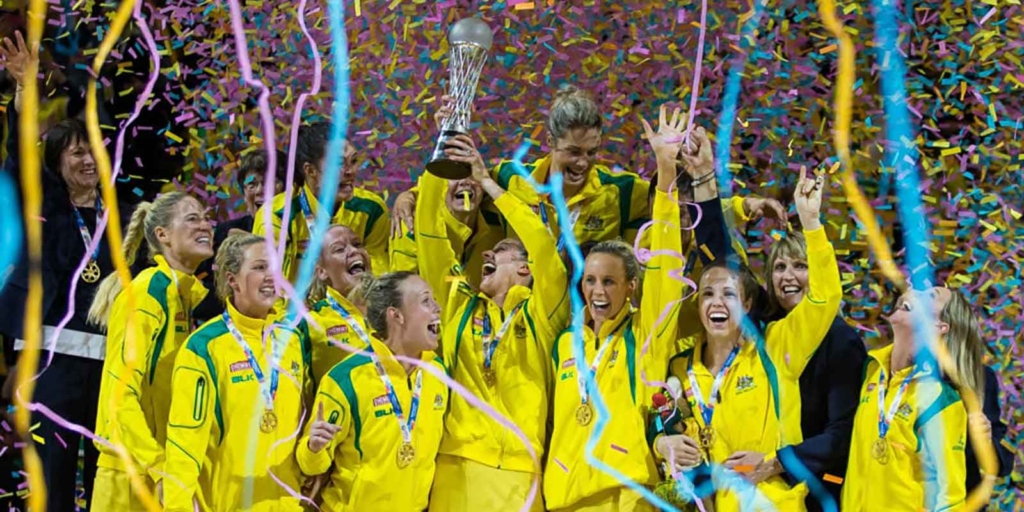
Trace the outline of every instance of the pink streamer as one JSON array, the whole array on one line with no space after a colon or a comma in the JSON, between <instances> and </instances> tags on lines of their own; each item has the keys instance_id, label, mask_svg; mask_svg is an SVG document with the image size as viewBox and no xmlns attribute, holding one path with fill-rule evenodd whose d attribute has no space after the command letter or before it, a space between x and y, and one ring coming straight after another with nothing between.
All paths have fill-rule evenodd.
<instances>
[{"instance_id":1,"label":"pink streamer","mask_svg":"<svg viewBox=\"0 0 1024 512\"><path fill-rule=\"evenodd\" d=\"M696 112L699 89L701 81L701 71L703 59L706 30L707 4L707 0L702 0L702 5L698 43L698 51L696 61L694 67L694 73L689 110L689 116L687 122L687 127L684 136L688 149L692 148L690 137Z\"/></svg>"}]
</instances>

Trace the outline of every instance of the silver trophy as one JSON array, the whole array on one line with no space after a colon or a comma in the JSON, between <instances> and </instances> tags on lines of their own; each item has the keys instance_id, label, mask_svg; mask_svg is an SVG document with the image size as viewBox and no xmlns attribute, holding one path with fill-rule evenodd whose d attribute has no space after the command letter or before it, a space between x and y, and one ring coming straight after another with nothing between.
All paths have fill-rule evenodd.
<instances>
[{"instance_id":1,"label":"silver trophy","mask_svg":"<svg viewBox=\"0 0 1024 512\"><path fill-rule=\"evenodd\" d=\"M451 180L462 179L471 176L471 168L467 164L450 160L444 152L451 138L468 132L471 105L476 92L478 81L493 41L493 35L490 28L480 19L471 17L460 20L451 27L448 37L449 43L449 73L448 94L453 100L453 114L441 122L440 133L431 158L426 167L429 172L439 177Z\"/></svg>"}]
</instances>

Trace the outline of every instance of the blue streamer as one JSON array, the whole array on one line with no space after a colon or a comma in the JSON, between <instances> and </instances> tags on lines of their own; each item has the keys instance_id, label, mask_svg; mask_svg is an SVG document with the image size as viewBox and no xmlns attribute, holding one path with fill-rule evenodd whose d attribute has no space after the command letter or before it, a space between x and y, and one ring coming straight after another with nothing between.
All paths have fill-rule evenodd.
<instances>
[{"instance_id":1,"label":"blue streamer","mask_svg":"<svg viewBox=\"0 0 1024 512\"><path fill-rule=\"evenodd\" d=\"M16 262L20 254L23 235L21 222L22 218L18 209L19 201L15 187L8 174L0 174L0 246L5 248L0 254L0 291L4 288Z\"/></svg>"},{"instance_id":2,"label":"blue streamer","mask_svg":"<svg viewBox=\"0 0 1024 512\"><path fill-rule=\"evenodd\" d=\"M348 44L344 26L345 14L343 0L328 0L333 53L332 58L334 69L334 94L335 102L333 106L331 131L326 153L324 175L318 195L320 206L315 216L314 232L323 234L330 224L341 173L341 159L349 122L350 101ZM322 248L323 236L315 236L311 233L305 256L301 261L296 286L297 296L303 297L311 285L317 258ZM298 304L292 300L289 306L289 316L294 318L298 313Z\"/></svg>"},{"instance_id":3,"label":"blue streamer","mask_svg":"<svg viewBox=\"0 0 1024 512\"><path fill-rule=\"evenodd\" d=\"M929 234L925 217L926 211L920 197L915 138L907 107L907 93L905 85L906 66L898 47L899 29L897 5L890 0L873 0L877 56L881 69L882 95L884 99L886 152L896 173L897 209L902 227L906 260L910 273L911 289L920 290L930 286L933 281L933 270L928 258ZM932 301L928 294L921 294L912 312L914 322L915 364L939 367L929 344L935 335ZM937 428L926 429L926 442L934 446L943 443L945 425L939 423ZM944 467L944 452L933 450L924 456L935 457L937 467ZM946 489L926 489L928 493L944 493ZM929 404L918 404L919 409Z\"/></svg>"}]
</instances>

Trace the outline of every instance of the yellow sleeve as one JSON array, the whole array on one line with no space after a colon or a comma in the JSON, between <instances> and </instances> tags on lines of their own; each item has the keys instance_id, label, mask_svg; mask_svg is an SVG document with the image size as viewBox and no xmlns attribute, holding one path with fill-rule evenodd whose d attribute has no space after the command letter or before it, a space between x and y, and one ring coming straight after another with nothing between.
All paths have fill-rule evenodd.
<instances>
[{"instance_id":1,"label":"yellow sleeve","mask_svg":"<svg viewBox=\"0 0 1024 512\"><path fill-rule=\"evenodd\" d=\"M388 247L390 258L390 266L392 272L405 271L414 272L418 272L417 250L415 236L411 233L406 225L401 223L403 236L391 239Z\"/></svg>"},{"instance_id":2,"label":"yellow sleeve","mask_svg":"<svg viewBox=\"0 0 1024 512\"><path fill-rule=\"evenodd\" d=\"M168 320L167 313L157 300L147 293L135 293L137 310L131 319L127 318L130 312L124 312L126 325L134 331L134 351L129 344L127 333L120 343L120 350L106 355L112 360L109 369L109 377L125 382L125 395L113 411L118 423L120 439L136 462L146 470L155 482L161 480L164 463L164 448L155 438L149 427L142 406L142 391L148 372L148 362L160 354L152 354L156 347L155 338L160 335ZM121 300L116 303L121 308L126 306Z\"/></svg>"},{"instance_id":3,"label":"yellow sleeve","mask_svg":"<svg viewBox=\"0 0 1024 512\"><path fill-rule=\"evenodd\" d=\"M261 236L265 235L267 231L267 226L264 220L264 210L269 206L265 205L260 207L254 215L252 232L256 235ZM278 238L280 230L280 220L271 210L271 231L275 240Z\"/></svg>"},{"instance_id":4,"label":"yellow sleeve","mask_svg":"<svg viewBox=\"0 0 1024 512\"><path fill-rule=\"evenodd\" d=\"M733 195L727 202L723 202L723 211L727 214L731 214L735 223L736 227L740 227L750 221L750 217L747 214L743 206L745 199L743 196Z\"/></svg>"},{"instance_id":5,"label":"yellow sleeve","mask_svg":"<svg viewBox=\"0 0 1024 512\"><path fill-rule=\"evenodd\" d=\"M415 219L415 233L420 275L430 286L441 309L445 325L461 312L463 304L475 295L465 278L447 235L447 228L441 210L446 207L444 200L446 189L446 181L425 172L420 179L420 193L418 197Z\"/></svg>"},{"instance_id":6,"label":"yellow sleeve","mask_svg":"<svg viewBox=\"0 0 1024 512\"><path fill-rule=\"evenodd\" d=\"M962 507L966 499L966 468L965 453L967 425L967 414L965 408L953 389L944 385L946 391L937 401L947 400L947 405L938 413L919 427L918 434L924 454L923 463L925 494L924 510L931 512L957 510ZM950 403L950 399L957 400ZM921 414L927 414L927 410Z\"/></svg>"},{"instance_id":7,"label":"yellow sleeve","mask_svg":"<svg viewBox=\"0 0 1024 512\"><path fill-rule=\"evenodd\" d=\"M506 193L497 198L494 202L524 245L529 255L529 265L534 282L528 306L535 325L539 331L537 336L547 343L546 349L549 354L556 336L567 326L570 312L568 298L567 272L558 252L556 240L536 213L522 201L510 193Z\"/></svg>"},{"instance_id":8,"label":"yellow sleeve","mask_svg":"<svg viewBox=\"0 0 1024 512\"><path fill-rule=\"evenodd\" d=\"M172 384L173 396L168 418L166 449L167 459L165 466L167 477L164 482L164 507L167 512L179 511L186 512L193 510L193 498L198 487L198 479L210 440L213 423L222 421L217 410L218 397L217 382L210 369L212 364L206 345L199 347L194 334L180 350L175 361Z\"/></svg>"},{"instance_id":9,"label":"yellow sleeve","mask_svg":"<svg viewBox=\"0 0 1024 512\"><path fill-rule=\"evenodd\" d=\"M650 183L644 179L636 178L633 184L630 202L630 206L629 219L621 219L625 226L623 233L623 240L632 245L635 243L640 227L644 224L649 221L649 191ZM678 224L678 220L674 221Z\"/></svg>"},{"instance_id":10,"label":"yellow sleeve","mask_svg":"<svg viewBox=\"0 0 1024 512\"><path fill-rule=\"evenodd\" d=\"M348 401L337 382L328 375L321 381L312 410L314 417L323 406L323 417L329 423L340 426L340 430L334 437L323 449L316 453L309 450L308 445L312 421L308 422L303 435L299 440L296 449L296 460L302 472L308 476L315 476L325 473L331 469L336 448L349 434L351 423L351 418Z\"/></svg>"},{"instance_id":11,"label":"yellow sleeve","mask_svg":"<svg viewBox=\"0 0 1024 512\"><path fill-rule=\"evenodd\" d=\"M379 217L370 228L369 233L364 241L364 245L371 258L371 263L374 274L381 275L390 271L390 261L388 249L388 244L391 226L391 219L386 204L382 204L385 213Z\"/></svg>"},{"instance_id":12,"label":"yellow sleeve","mask_svg":"<svg viewBox=\"0 0 1024 512\"><path fill-rule=\"evenodd\" d=\"M678 278L682 271L681 240L679 233L680 211L675 198L659 190L655 192L653 214L654 224L649 228L651 232L651 252L654 256L647 262L643 282L643 293L640 306L641 323L638 327L638 348L647 345L648 379L659 379L664 373L677 341L678 319L684 285ZM659 372L652 375L652 371Z\"/></svg>"},{"instance_id":13,"label":"yellow sleeve","mask_svg":"<svg viewBox=\"0 0 1024 512\"><path fill-rule=\"evenodd\" d=\"M784 318L767 327L766 349L773 362L787 370L791 376L798 378L830 329L839 310L842 298L842 290L838 266L833 248L823 227L816 230L804 232L807 242L808 290L802 301Z\"/></svg>"}]
</instances>

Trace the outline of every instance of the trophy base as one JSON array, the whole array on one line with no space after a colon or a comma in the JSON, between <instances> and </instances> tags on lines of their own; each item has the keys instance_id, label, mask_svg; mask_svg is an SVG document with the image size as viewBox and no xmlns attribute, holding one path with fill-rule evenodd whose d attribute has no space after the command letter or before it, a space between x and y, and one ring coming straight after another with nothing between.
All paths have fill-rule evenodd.
<instances>
[{"instance_id":1,"label":"trophy base","mask_svg":"<svg viewBox=\"0 0 1024 512\"><path fill-rule=\"evenodd\" d=\"M436 144L430 160L426 166L426 170L432 174L441 178L449 180L458 180L470 177L472 173L471 165L451 160L447 156L444 151L448 146L447 141L457 135L461 135L462 132L451 130L441 132Z\"/></svg>"}]
</instances>

